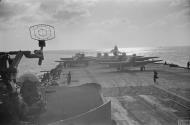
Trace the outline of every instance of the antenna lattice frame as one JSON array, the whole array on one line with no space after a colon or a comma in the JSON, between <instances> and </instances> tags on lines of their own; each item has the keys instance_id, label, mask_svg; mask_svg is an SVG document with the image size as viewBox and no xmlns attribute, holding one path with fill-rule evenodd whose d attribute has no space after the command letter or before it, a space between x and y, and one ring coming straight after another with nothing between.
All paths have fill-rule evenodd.
<instances>
[{"instance_id":1,"label":"antenna lattice frame","mask_svg":"<svg viewBox=\"0 0 190 125\"><path fill-rule=\"evenodd\" d=\"M30 31L30 35L32 39L36 40L40 41L38 40L43 40L45 41L50 40L55 38L55 31L54 27L46 24L37 24L39 25L30 26L29 31Z\"/></svg>"}]
</instances>

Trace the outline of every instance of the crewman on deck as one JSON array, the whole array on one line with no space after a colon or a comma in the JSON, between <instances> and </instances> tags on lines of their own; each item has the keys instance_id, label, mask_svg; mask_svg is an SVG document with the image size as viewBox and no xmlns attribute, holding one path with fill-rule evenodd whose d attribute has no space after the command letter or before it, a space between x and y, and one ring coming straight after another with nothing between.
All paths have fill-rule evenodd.
<instances>
[{"instance_id":1,"label":"crewman on deck","mask_svg":"<svg viewBox=\"0 0 190 125\"><path fill-rule=\"evenodd\" d=\"M187 64L187 69L190 69L190 61L188 61Z\"/></svg>"},{"instance_id":2,"label":"crewman on deck","mask_svg":"<svg viewBox=\"0 0 190 125\"><path fill-rule=\"evenodd\" d=\"M159 78L158 75L157 71L155 70L154 69L154 73L153 77L154 83L158 84L157 83L156 80Z\"/></svg>"},{"instance_id":3,"label":"crewman on deck","mask_svg":"<svg viewBox=\"0 0 190 125\"><path fill-rule=\"evenodd\" d=\"M167 62L165 60L164 65L167 65Z\"/></svg>"},{"instance_id":4,"label":"crewman on deck","mask_svg":"<svg viewBox=\"0 0 190 125\"><path fill-rule=\"evenodd\" d=\"M145 66L141 66L140 69L140 71L145 71Z\"/></svg>"},{"instance_id":5,"label":"crewman on deck","mask_svg":"<svg viewBox=\"0 0 190 125\"><path fill-rule=\"evenodd\" d=\"M66 66L68 65L64 62L63 66L64 64L64 68L68 67Z\"/></svg>"},{"instance_id":6,"label":"crewman on deck","mask_svg":"<svg viewBox=\"0 0 190 125\"><path fill-rule=\"evenodd\" d=\"M71 75L70 70L67 77L67 80L68 86L71 82Z\"/></svg>"}]
</instances>

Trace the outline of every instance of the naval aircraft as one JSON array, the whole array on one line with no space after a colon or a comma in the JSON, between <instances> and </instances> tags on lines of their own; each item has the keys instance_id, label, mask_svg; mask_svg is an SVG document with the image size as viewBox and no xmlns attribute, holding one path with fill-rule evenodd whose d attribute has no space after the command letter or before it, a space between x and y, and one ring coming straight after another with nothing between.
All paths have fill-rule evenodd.
<instances>
[{"instance_id":1,"label":"naval aircraft","mask_svg":"<svg viewBox=\"0 0 190 125\"><path fill-rule=\"evenodd\" d=\"M104 53L103 57L101 54L102 53L98 53L96 58L95 59L96 61L101 63L102 62L115 62L122 61L126 61L127 59L132 57L132 55L126 55L126 53L124 52L119 51L118 47L116 46L109 52L113 54L113 56L109 56L108 53ZM158 57L153 57L155 56L151 57L139 56L135 55L135 60L138 61L143 61L156 58L160 58Z\"/></svg>"},{"instance_id":2,"label":"naval aircraft","mask_svg":"<svg viewBox=\"0 0 190 125\"><path fill-rule=\"evenodd\" d=\"M131 55L133 56L125 56L127 57L119 60L111 61L104 62L106 61L100 62L98 63L103 64L105 64L110 66L111 67L115 67L120 71L121 71L128 67L140 67L140 70L145 70L145 65L150 64L148 63L153 63L158 62L163 60L154 60L152 59L154 58L158 58L156 57L137 57L136 54ZM149 60L150 59L151 59L153 60Z\"/></svg>"},{"instance_id":3,"label":"naval aircraft","mask_svg":"<svg viewBox=\"0 0 190 125\"><path fill-rule=\"evenodd\" d=\"M85 57L85 54L81 53L76 53L75 56L74 56L70 58L59 58L62 60L58 61L55 62L63 62L64 64L68 64L72 66L76 64L83 64L88 65L89 61L93 60L87 57Z\"/></svg>"}]
</instances>

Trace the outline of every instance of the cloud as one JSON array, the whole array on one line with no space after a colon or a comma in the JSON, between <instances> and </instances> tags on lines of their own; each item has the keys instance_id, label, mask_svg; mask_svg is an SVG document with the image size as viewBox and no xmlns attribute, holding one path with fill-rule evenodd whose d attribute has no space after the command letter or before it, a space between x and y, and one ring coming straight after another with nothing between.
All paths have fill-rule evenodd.
<instances>
[{"instance_id":1,"label":"cloud","mask_svg":"<svg viewBox=\"0 0 190 125\"><path fill-rule=\"evenodd\" d=\"M95 27L104 28L102 27L106 28L105 27L109 28L110 27L114 27L120 25L124 25L122 24L126 25L130 25L131 22L127 19L125 18L113 18L109 19L105 19L101 21L92 22L87 25L91 27Z\"/></svg>"},{"instance_id":2,"label":"cloud","mask_svg":"<svg viewBox=\"0 0 190 125\"><path fill-rule=\"evenodd\" d=\"M177 12L170 14L164 18L167 20L169 21L167 22L173 22L177 24L180 23L189 22L190 18L190 8L185 8Z\"/></svg>"},{"instance_id":3,"label":"cloud","mask_svg":"<svg viewBox=\"0 0 190 125\"><path fill-rule=\"evenodd\" d=\"M27 10L26 6L22 5L23 4L14 3L6 1L1 1L0 6L0 21L8 21L18 15L24 12L25 10L26 8Z\"/></svg>"},{"instance_id":4,"label":"cloud","mask_svg":"<svg viewBox=\"0 0 190 125\"><path fill-rule=\"evenodd\" d=\"M170 4L170 6L180 6L189 7L190 5L190 0L172 0Z\"/></svg>"},{"instance_id":5,"label":"cloud","mask_svg":"<svg viewBox=\"0 0 190 125\"><path fill-rule=\"evenodd\" d=\"M5 31L9 29L12 29L16 27L15 23L16 25L16 22L15 21L17 17L25 13L26 11L27 9L28 11L28 5L22 4L17 3L16 0L14 2L7 0L1 0L0 5L0 30Z\"/></svg>"},{"instance_id":6,"label":"cloud","mask_svg":"<svg viewBox=\"0 0 190 125\"><path fill-rule=\"evenodd\" d=\"M89 5L88 1L86 4L84 0L82 2L77 0L63 0L49 1L51 0L47 1L41 2L40 7L41 12L45 13L46 14L51 17L52 17L53 20L58 21L66 21L75 19L88 16L90 15L88 10L87 5Z\"/></svg>"},{"instance_id":7,"label":"cloud","mask_svg":"<svg viewBox=\"0 0 190 125\"><path fill-rule=\"evenodd\" d=\"M56 24L65 23L75 23L80 22L80 19L82 19L88 16L90 16L90 13L88 9L90 6L94 5L95 1L96 0L2 0L0 3L0 24L1 30L9 29L17 26L18 27L25 25L32 25L38 23L47 23L51 24L56 23Z\"/></svg>"},{"instance_id":8,"label":"cloud","mask_svg":"<svg viewBox=\"0 0 190 125\"><path fill-rule=\"evenodd\" d=\"M168 29L170 28L171 29L175 29L177 27L182 27L186 28L184 26L185 24L189 24L190 16L190 9L185 9L181 10L181 11L169 14L161 19L159 19L145 26L146 28L150 28L153 29L151 28L158 29L164 29L164 30L168 28Z\"/></svg>"}]
</instances>

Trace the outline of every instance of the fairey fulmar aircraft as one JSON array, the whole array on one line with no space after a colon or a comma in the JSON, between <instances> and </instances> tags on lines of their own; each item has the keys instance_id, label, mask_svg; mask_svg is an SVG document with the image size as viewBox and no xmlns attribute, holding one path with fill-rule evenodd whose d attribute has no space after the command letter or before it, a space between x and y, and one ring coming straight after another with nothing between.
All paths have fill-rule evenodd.
<instances>
[{"instance_id":1,"label":"fairey fulmar aircraft","mask_svg":"<svg viewBox=\"0 0 190 125\"><path fill-rule=\"evenodd\" d=\"M111 67L116 67L119 71L123 70L128 67L128 68L131 67L140 67L140 71L145 70L145 65L150 64L148 63L153 63L158 62L163 60L153 60L155 58L160 58L158 57L148 57L140 56L136 56L136 54L130 55L126 55L126 53L123 53L118 50L117 46L115 46L113 50L109 51L112 52L114 56L105 56L104 58L102 57L97 58L97 61L101 64L105 64L110 66ZM152 60L150 60L151 58ZM120 54L122 55L119 55Z\"/></svg>"},{"instance_id":2,"label":"fairey fulmar aircraft","mask_svg":"<svg viewBox=\"0 0 190 125\"><path fill-rule=\"evenodd\" d=\"M131 67L140 67L141 72L142 71L145 70L145 65L150 64L148 63L153 63L158 62L163 60L148 60L151 58L147 57L137 58L135 54L131 56L127 56L126 60L109 61L105 62L98 62L101 64L105 64L110 66L111 67L115 67L120 71L121 71L128 67L128 68Z\"/></svg>"},{"instance_id":3,"label":"fairey fulmar aircraft","mask_svg":"<svg viewBox=\"0 0 190 125\"><path fill-rule=\"evenodd\" d=\"M83 64L87 66L89 63L89 61L93 60L87 57L85 57L85 54L81 53L76 53L75 56L74 56L70 58L59 58L62 60L58 61L55 62L63 62L66 67L66 65L73 66L79 64Z\"/></svg>"}]
</instances>

